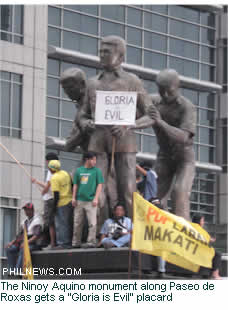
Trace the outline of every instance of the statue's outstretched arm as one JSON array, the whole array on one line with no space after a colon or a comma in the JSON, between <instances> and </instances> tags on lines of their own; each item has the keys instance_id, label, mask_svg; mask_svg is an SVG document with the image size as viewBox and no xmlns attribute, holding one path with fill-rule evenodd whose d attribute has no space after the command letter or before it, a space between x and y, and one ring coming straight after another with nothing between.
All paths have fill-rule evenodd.
<instances>
[{"instance_id":1,"label":"statue's outstretched arm","mask_svg":"<svg viewBox=\"0 0 228 310\"><path fill-rule=\"evenodd\" d=\"M193 134L187 131L170 125L164 121L163 120L159 120L159 122L157 122L157 126L159 126L159 128L163 130L170 139L171 140L175 143L186 144L193 135Z\"/></svg>"},{"instance_id":2,"label":"statue's outstretched arm","mask_svg":"<svg viewBox=\"0 0 228 310\"><path fill-rule=\"evenodd\" d=\"M147 128L153 126L154 122L154 120L149 117L148 113L148 109L149 107L152 109L156 109L148 94L143 87L143 86L140 80L138 80L137 83L136 87L137 95L137 106L136 119L135 126L132 126L131 129L142 129Z\"/></svg>"},{"instance_id":3,"label":"statue's outstretched arm","mask_svg":"<svg viewBox=\"0 0 228 310\"><path fill-rule=\"evenodd\" d=\"M78 120L79 126L83 132L88 132L95 129L95 124L93 119L92 118L91 108L89 103L88 99L86 99L81 108L78 115Z\"/></svg>"},{"instance_id":4,"label":"statue's outstretched arm","mask_svg":"<svg viewBox=\"0 0 228 310\"><path fill-rule=\"evenodd\" d=\"M154 126L155 126L161 129L164 133L168 137L175 143L179 143L184 144L188 143L190 139L194 136L195 132L196 122L196 112L194 107L190 108L187 108L183 116L182 115L182 120L180 126L180 128L175 127L170 125L162 119L160 114L158 110L155 110L151 108L148 109L148 113L150 117L154 120Z\"/></svg>"}]
</instances>

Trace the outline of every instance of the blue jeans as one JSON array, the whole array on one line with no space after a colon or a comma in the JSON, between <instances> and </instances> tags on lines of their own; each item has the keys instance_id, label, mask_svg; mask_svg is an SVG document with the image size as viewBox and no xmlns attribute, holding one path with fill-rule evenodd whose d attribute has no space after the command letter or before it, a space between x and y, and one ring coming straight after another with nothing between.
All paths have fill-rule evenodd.
<instances>
[{"instance_id":1,"label":"blue jeans","mask_svg":"<svg viewBox=\"0 0 228 310\"><path fill-rule=\"evenodd\" d=\"M19 246L12 245L12 246L6 249L7 256L8 260L8 268L22 268L23 264L23 248L17 247ZM30 251L41 249L40 248L40 247L35 244L31 244L29 245Z\"/></svg>"},{"instance_id":2,"label":"blue jeans","mask_svg":"<svg viewBox=\"0 0 228 310\"><path fill-rule=\"evenodd\" d=\"M116 247L122 247L126 245L127 246L130 241L130 233L125 235L124 235L116 240L112 239L113 238L108 238L108 237L103 239L102 242L103 245L108 242L112 242Z\"/></svg>"},{"instance_id":3,"label":"blue jeans","mask_svg":"<svg viewBox=\"0 0 228 310\"><path fill-rule=\"evenodd\" d=\"M73 211L71 203L68 204L64 206L58 207L57 208L55 217L56 235L56 241L57 245L59 245L63 247L71 247L72 239L72 235L73 215Z\"/></svg>"}]
</instances>

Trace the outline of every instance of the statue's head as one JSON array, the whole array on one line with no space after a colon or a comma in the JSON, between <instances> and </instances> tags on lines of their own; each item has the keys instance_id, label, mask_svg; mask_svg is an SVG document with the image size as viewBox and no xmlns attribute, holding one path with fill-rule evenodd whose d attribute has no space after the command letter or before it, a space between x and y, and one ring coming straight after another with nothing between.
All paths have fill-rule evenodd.
<instances>
[{"instance_id":1,"label":"statue's head","mask_svg":"<svg viewBox=\"0 0 228 310\"><path fill-rule=\"evenodd\" d=\"M62 73L60 77L60 82L65 92L69 97L71 100L79 102L85 95L86 89L86 77L85 73L81 69L75 68L69 68Z\"/></svg>"},{"instance_id":2,"label":"statue's head","mask_svg":"<svg viewBox=\"0 0 228 310\"><path fill-rule=\"evenodd\" d=\"M158 75L157 74L156 82L158 89L159 92L162 98L168 103L172 102L174 100L178 97L179 93L180 80L179 77L178 73L175 70L171 69L167 69L160 71Z\"/></svg>"},{"instance_id":3,"label":"statue's head","mask_svg":"<svg viewBox=\"0 0 228 310\"><path fill-rule=\"evenodd\" d=\"M124 60L126 52L126 45L125 40L120 37L112 35L110 36L104 37L101 41L101 45L99 53L100 53L100 62L105 69L110 70L114 69L120 66L120 65Z\"/></svg>"}]
</instances>

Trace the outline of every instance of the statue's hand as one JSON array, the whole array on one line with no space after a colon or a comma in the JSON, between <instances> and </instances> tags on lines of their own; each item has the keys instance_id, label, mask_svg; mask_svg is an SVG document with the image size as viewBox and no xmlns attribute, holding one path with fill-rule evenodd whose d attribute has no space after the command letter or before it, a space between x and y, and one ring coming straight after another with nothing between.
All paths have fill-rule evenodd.
<instances>
[{"instance_id":1,"label":"statue's hand","mask_svg":"<svg viewBox=\"0 0 228 310\"><path fill-rule=\"evenodd\" d=\"M84 132L88 132L90 133L94 131L95 129L95 124L93 120L88 120L86 121L85 121L82 127L82 128Z\"/></svg>"},{"instance_id":2,"label":"statue's hand","mask_svg":"<svg viewBox=\"0 0 228 310\"><path fill-rule=\"evenodd\" d=\"M155 123L161 120L161 116L159 111L152 105L149 107L148 108L148 113L149 117L155 121Z\"/></svg>"},{"instance_id":3,"label":"statue's hand","mask_svg":"<svg viewBox=\"0 0 228 310\"><path fill-rule=\"evenodd\" d=\"M126 126L119 126L115 125L111 127L111 131L112 135L117 136L115 137L120 137L125 135L127 131L128 130Z\"/></svg>"}]
</instances>

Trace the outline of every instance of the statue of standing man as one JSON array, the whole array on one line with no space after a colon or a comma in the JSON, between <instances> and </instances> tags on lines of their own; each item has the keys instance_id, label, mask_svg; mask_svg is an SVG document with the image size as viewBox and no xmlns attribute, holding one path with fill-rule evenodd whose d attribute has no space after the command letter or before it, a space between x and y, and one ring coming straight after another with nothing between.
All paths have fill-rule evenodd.
<instances>
[{"instance_id":1,"label":"statue of standing man","mask_svg":"<svg viewBox=\"0 0 228 310\"><path fill-rule=\"evenodd\" d=\"M153 125L153 120L148 121L148 116L146 116L146 106L150 104L150 99L143 87L139 78L135 75L124 71L120 66L124 60L126 52L126 46L125 42L122 38L115 36L108 36L101 39L100 54L100 62L103 68L103 71L88 81L88 97L83 107L85 112L80 115L80 124L83 131L92 130L87 150L96 152L97 156L97 167L101 169L105 180L106 180L110 171L110 161L112 150L112 139L114 136L116 140L115 151L115 167L118 201L125 206L128 216L132 217L132 195L136 188L136 178L135 173L137 145L136 144L136 136L133 130L133 127L116 125L94 125L95 106L100 103L96 101L96 91L114 91L137 92L136 123L136 128L144 128L144 122L146 127ZM104 185L104 190L100 201L101 221L108 216L108 210L106 200L106 189Z\"/></svg>"}]
</instances>

